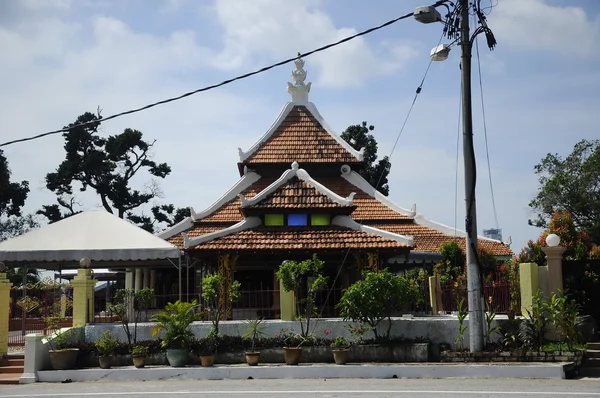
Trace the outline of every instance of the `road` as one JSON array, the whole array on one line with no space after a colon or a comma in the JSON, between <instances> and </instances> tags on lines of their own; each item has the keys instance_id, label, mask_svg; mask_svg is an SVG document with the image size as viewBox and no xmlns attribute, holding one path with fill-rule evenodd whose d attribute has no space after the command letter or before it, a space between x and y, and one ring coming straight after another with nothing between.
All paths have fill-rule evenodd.
<instances>
[{"instance_id":1,"label":"road","mask_svg":"<svg viewBox=\"0 0 600 398\"><path fill-rule=\"evenodd\" d=\"M368 398L412 397L416 398L433 397L437 398L520 397L571 398L600 397L600 380L587 379L577 380L535 380L513 379L338 379L325 380L319 379L304 380L297 379L285 379L281 380L241 380L207 381L186 380L180 381L114 382L99 382L56 384L43 383L15 386L0 386L0 397L14 398L87 397L112 397L127 398L140 397L153 398L188 397L225 397L264 398L279 397L326 398L337 397Z\"/></svg>"}]
</instances>

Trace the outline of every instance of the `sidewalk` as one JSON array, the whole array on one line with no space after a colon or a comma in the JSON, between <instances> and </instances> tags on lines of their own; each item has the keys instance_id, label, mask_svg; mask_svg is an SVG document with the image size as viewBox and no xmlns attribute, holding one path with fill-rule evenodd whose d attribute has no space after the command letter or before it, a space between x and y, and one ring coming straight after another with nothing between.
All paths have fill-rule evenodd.
<instances>
[{"instance_id":1,"label":"sidewalk","mask_svg":"<svg viewBox=\"0 0 600 398\"><path fill-rule=\"evenodd\" d=\"M133 367L117 367L109 369L94 368L90 369L54 371L38 371L39 382L61 382L69 380L73 382L96 381L134 381L190 379L201 380L245 379L282 379L287 378L310 379L357 378L525 378L548 379L565 379L574 367L572 363L441 363L423 363L395 364L350 364L346 365L324 364L301 364L297 366L288 366L281 364L265 364L254 367L250 367L245 364L235 365L216 365L212 367L177 367L151 366L140 369Z\"/></svg>"}]
</instances>

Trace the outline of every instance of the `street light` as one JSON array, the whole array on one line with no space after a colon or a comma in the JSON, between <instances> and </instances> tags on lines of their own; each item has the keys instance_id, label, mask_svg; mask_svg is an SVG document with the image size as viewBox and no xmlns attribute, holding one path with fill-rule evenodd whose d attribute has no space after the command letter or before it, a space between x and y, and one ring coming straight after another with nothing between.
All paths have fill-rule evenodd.
<instances>
[{"instance_id":1,"label":"street light","mask_svg":"<svg viewBox=\"0 0 600 398\"><path fill-rule=\"evenodd\" d=\"M483 350L484 320L483 315L483 295L477 249L478 240L477 234L475 190L476 186L476 166L473 143L473 134L471 92L471 51L474 38L480 33L485 33L488 44L491 50L496 43L492 32L487 26L485 14L480 7L480 1L473 2L473 7L479 23L471 36L469 27L470 9L469 0L459 0L456 4L450 3L455 7L452 11L448 8L448 13L444 21L434 6L417 7L414 12L415 20L424 23L440 22L444 24L444 34L450 39L459 41L461 48L461 66L463 129L463 153L465 178L466 220L465 218L468 297L470 352L479 352ZM448 58L451 44L441 44L431 50L430 57L432 61L442 61ZM439 2L435 5L448 7L448 2Z\"/></svg>"}]
</instances>

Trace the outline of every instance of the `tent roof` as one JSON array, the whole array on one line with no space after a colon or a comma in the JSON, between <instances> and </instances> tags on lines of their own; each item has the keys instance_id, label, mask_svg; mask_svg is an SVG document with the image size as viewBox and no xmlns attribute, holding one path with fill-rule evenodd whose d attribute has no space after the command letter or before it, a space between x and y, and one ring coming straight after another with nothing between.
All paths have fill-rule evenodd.
<instances>
[{"instance_id":1,"label":"tent roof","mask_svg":"<svg viewBox=\"0 0 600 398\"><path fill-rule=\"evenodd\" d=\"M61 262L78 261L85 256L93 261L112 261L149 260L175 258L179 257L179 249L170 243L102 209L89 210L0 243L0 261L11 262L15 261L28 262Z\"/></svg>"}]
</instances>

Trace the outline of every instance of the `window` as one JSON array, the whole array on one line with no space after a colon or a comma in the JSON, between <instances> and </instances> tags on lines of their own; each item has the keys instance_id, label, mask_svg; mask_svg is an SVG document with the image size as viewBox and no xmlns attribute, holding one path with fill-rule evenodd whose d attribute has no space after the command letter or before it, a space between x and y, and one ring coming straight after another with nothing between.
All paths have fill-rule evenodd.
<instances>
[{"instance_id":1,"label":"window","mask_svg":"<svg viewBox=\"0 0 600 398\"><path fill-rule=\"evenodd\" d=\"M304 226L308 225L307 220L307 214L289 214L288 217L288 226Z\"/></svg>"},{"instance_id":2,"label":"window","mask_svg":"<svg viewBox=\"0 0 600 398\"><path fill-rule=\"evenodd\" d=\"M311 225L314 226L325 226L330 225L330 215L328 214L312 214L311 217Z\"/></svg>"},{"instance_id":3,"label":"window","mask_svg":"<svg viewBox=\"0 0 600 398\"><path fill-rule=\"evenodd\" d=\"M264 222L265 226L283 226L284 224L284 215L282 214L266 214L265 216L265 220Z\"/></svg>"}]
</instances>

